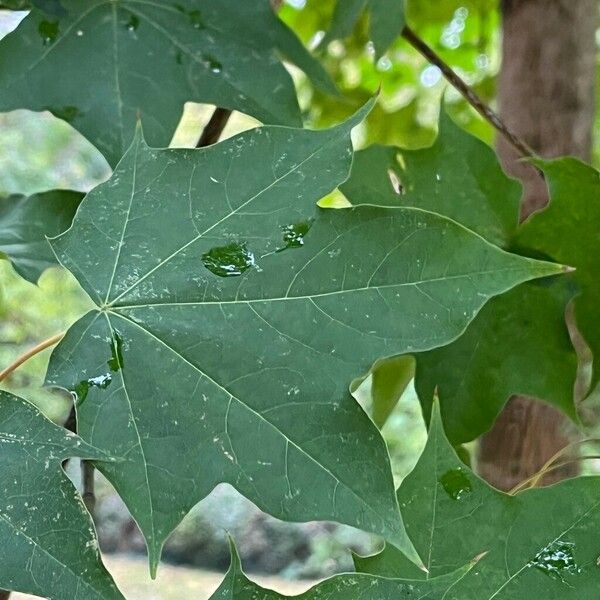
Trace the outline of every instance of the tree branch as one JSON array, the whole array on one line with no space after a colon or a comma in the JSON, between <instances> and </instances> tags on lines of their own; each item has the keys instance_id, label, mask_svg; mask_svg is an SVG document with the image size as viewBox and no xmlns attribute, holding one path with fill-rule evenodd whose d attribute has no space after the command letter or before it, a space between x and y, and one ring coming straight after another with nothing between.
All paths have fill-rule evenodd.
<instances>
[{"instance_id":1,"label":"tree branch","mask_svg":"<svg viewBox=\"0 0 600 600\"><path fill-rule=\"evenodd\" d=\"M19 357L10 365L2 371L0 373L0 382L4 380L25 362L42 351L58 343L64 335L64 333L60 333L42 342Z\"/></svg>"},{"instance_id":2,"label":"tree branch","mask_svg":"<svg viewBox=\"0 0 600 600\"><path fill-rule=\"evenodd\" d=\"M213 144L217 142L221 136L224 129L227 124L232 113L232 110L217 107L213 113L209 121L205 127L196 145L197 148L205 147Z\"/></svg>"},{"instance_id":3,"label":"tree branch","mask_svg":"<svg viewBox=\"0 0 600 600\"><path fill-rule=\"evenodd\" d=\"M93 465L88 461L82 460L81 464L82 482L82 497L85 505L92 518L94 518L94 514L96 503L95 491L94 487L95 481L95 470Z\"/></svg>"},{"instance_id":4,"label":"tree branch","mask_svg":"<svg viewBox=\"0 0 600 600\"><path fill-rule=\"evenodd\" d=\"M522 157L535 158L537 155L529 145L512 132L500 118L497 113L490 108L457 73L429 46L409 27L405 26L401 35L409 43L423 56L434 65L438 67L446 79L454 88L458 90L471 106L501 134L517 151Z\"/></svg>"}]
</instances>

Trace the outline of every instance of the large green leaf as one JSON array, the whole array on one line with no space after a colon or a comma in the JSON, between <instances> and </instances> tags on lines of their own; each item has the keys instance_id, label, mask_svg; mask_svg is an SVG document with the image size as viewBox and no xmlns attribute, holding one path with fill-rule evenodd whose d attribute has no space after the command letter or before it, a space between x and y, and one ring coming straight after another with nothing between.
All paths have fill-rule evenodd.
<instances>
[{"instance_id":1,"label":"large green leaf","mask_svg":"<svg viewBox=\"0 0 600 600\"><path fill-rule=\"evenodd\" d=\"M301 123L293 81L279 59L284 56L306 72L318 84L330 90L332 85L318 61L314 60L294 35L273 13L268 0L202 0L164 0L160 2L141 0L62 0L66 16L52 18L35 7L15 31L0 41L0 110L5 111L21 108L47 110L68 121L102 151L112 166L120 159L132 139L137 117L142 119L148 141L155 146L168 146L187 101L206 102L247 113L265 122L294 125Z\"/></svg>"},{"instance_id":2,"label":"large green leaf","mask_svg":"<svg viewBox=\"0 0 600 600\"><path fill-rule=\"evenodd\" d=\"M437 600L445 598L447 593L468 573L472 565L468 564L452 573L427 580L403 579L386 579L363 574L342 574L326 580L294 598L301 600ZM222 583L212 596L210 600L281 600L289 597L268 589L262 588L247 578L242 569L240 559L235 547L231 543L232 555L231 565Z\"/></svg>"},{"instance_id":3,"label":"large green leaf","mask_svg":"<svg viewBox=\"0 0 600 600\"><path fill-rule=\"evenodd\" d=\"M401 33L405 24L404 0L338 0L334 12L330 28L323 41L326 43L332 40L347 37L351 34L365 9L369 12L370 22L370 36L374 46L377 58L385 53L394 41Z\"/></svg>"},{"instance_id":4,"label":"large green leaf","mask_svg":"<svg viewBox=\"0 0 600 600\"><path fill-rule=\"evenodd\" d=\"M420 150L407 150L394 147L374 145L356 153L350 179L340 188L352 204L371 202L379 205L400 206L415 206L443 214L458 221L492 242L503 246L507 245L517 227L521 192L521 185L505 175L493 150L484 143L458 127L446 113L441 110L438 137L431 147Z\"/></svg>"},{"instance_id":5,"label":"large green leaf","mask_svg":"<svg viewBox=\"0 0 600 600\"><path fill-rule=\"evenodd\" d=\"M74 487L61 468L61 461L71 457L90 459L109 460L104 453L90 446L68 431L51 423L32 404L0 390L0 588L32 594L53 600L117 600L123 598L101 561L93 523Z\"/></svg>"},{"instance_id":6,"label":"large green leaf","mask_svg":"<svg viewBox=\"0 0 600 600\"><path fill-rule=\"evenodd\" d=\"M565 279L526 283L491 301L481 312L463 335L450 345L417 355L415 387L427 418L430 414L435 388L443 401L441 407L446 434L454 445L472 440L488 430L510 396L521 394L545 400L559 408L577 422L573 391L577 372L577 358L570 339L565 320L565 306L574 294Z\"/></svg>"},{"instance_id":7,"label":"large green leaf","mask_svg":"<svg viewBox=\"0 0 600 600\"><path fill-rule=\"evenodd\" d=\"M27 280L35 283L46 268L57 263L46 237L53 237L65 231L71 224L76 210L83 197L81 193L66 191L53 191L29 196L15 195L0 199L0 250L11 262L18 273Z\"/></svg>"},{"instance_id":8,"label":"large green leaf","mask_svg":"<svg viewBox=\"0 0 600 600\"><path fill-rule=\"evenodd\" d=\"M547 208L532 215L522 228L517 239L520 245L547 256L551 256L576 268L572 276L581 288L581 294L575 299L575 314L578 327L589 345L595 358L600 356L600 322L597 303L600 296L600 281L598 277L600 266L600 238L598 234L600 227L600 174L596 169L574 158L564 158L546 162L540 161L536 164L543 170L548 184L551 201ZM598 383L600 371L594 360L593 384Z\"/></svg>"},{"instance_id":9,"label":"large green leaf","mask_svg":"<svg viewBox=\"0 0 600 600\"><path fill-rule=\"evenodd\" d=\"M188 510L222 481L230 483L267 512L286 520L332 519L380 534L415 558L399 517L386 448L373 425L348 393L349 382L380 356L432 348L456 339L487 299L527 279L560 272L561 267L505 253L451 220L418 209L364 206L343 210L319 210L314 203L346 179L352 161L351 130L364 116L369 106L341 126L317 132L266 126L202 150L153 150L138 136L109 181L92 191L81 204L71 229L51 243L61 263L75 274L98 308L73 326L52 356L47 382L81 392L77 418L81 435L95 445L129 458L124 464L99 465L123 497L147 537L152 567L157 563L162 543Z\"/></svg>"},{"instance_id":10,"label":"large green leaf","mask_svg":"<svg viewBox=\"0 0 600 600\"><path fill-rule=\"evenodd\" d=\"M528 490L512 496L499 492L480 479L461 462L444 435L439 410L434 409L427 446L415 469L401 485L398 494L408 532L424 560L431 576L438 577L453 570L475 555L486 553L479 564L444 595L445 600L525 600L531 598L542 598L546 600L578 600L596 597L600 582L598 532L600 525L600 477L577 478L546 488ZM392 547L377 556L355 560L359 570L380 576L395 577L417 576L419 571Z\"/></svg>"}]
</instances>

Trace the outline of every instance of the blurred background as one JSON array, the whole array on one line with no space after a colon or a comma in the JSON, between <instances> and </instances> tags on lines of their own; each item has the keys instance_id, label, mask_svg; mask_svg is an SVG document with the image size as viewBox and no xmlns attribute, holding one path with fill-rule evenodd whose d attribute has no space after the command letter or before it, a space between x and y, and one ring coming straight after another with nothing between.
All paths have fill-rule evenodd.
<instances>
[{"instance_id":1,"label":"blurred background","mask_svg":"<svg viewBox=\"0 0 600 600\"><path fill-rule=\"evenodd\" d=\"M380 549L382 542L368 534L330 523L288 524L266 516L228 486L219 486L186 517L166 546L157 582L149 582L143 539L120 499L105 480L97 482L97 526L101 546L116 580L131 599L207 598L230 563L226 533L234 535L246 569L282 591L295 592L305 588L310 582L353 567L350 550L364 555ZM351 41L335 41L324 47L319 46L331 17L333 2L320 0L286 0L280 15L310 48L319 50L326 66L343 93L343 99L327 97L311 88L300 73L293 70L307 126L319 128L341 121L381 88L381 100L355 139L359 147L376 142L411 148L425 147L434 140L441 101L459 125L491 144L494 132L443 79L439 69L430 65L400 38L377 63L367 33L367 23L364 19ZM0 115L0 197L15 193L26 194L54 189L88 190L111 175L104 158L66 123L46 113L15 112ZM494 107L500 56L498 4L492 0L409 2L409 23L486 101ZM91 306L88 299L68 272L57 268L47 270L36 287L17 276L8 262L0 260L0 367L6 366L30 346L66 329ZM382 430L388 444L397 484L411 470L425 442L425 429L415 393L410 385ZM2 384L4 388L35 403L50 419L62 424L70 411L71 399L65 392L42 388L50 350L29 361ZM214 107L187 104L172 146L193 148ZM12 30L26 13L0 11L0 37ZM227 126L225 137L254 126L255 122L237 113ZM368 411L368 379L356 394ZM78 465L73 462L68 467L74 481L78 482ZM600 142L597 136L594 142L594 162L598 165Z\"/></svg>"}]
</instances>

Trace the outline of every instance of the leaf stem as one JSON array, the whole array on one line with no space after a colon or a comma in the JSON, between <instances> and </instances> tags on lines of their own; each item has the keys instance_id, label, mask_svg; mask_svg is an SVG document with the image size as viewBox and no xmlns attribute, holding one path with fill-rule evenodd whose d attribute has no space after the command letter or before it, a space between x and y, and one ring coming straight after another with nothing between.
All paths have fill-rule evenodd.
<instances>
[{"instance_id":1,"label":"leaf stem","mask_svg":"<svg viewBox=\"0 0 600 600\"><path fill-rule=\"evenodd\" d=\"M223 131L228 122L232 112L231 110L217 107L213 113L209 121L205 127L196 145L197 148L205 147L213 144L219 141Z\"/></svg>"},{"instance_id":2,"label":"leaf stem","mask_svg":"<svg viewBox=\"0 0 600 600\"><path fill-rule=\"evenodd\" d=\"M56 344L64 337L65 333L61 333L55 335L48 339L40 343L23 354L10 365L0 372L0 383L4 380L14 372L14 371L31 358L46 349Z\"/></svg>"},{"instance_id":3,"label":"leaf stem","mask_svg":"<svg viewBox=\"0 0 600 600\"><path fill-rule=\"evenodd\" d=\"M467 101L474 109L498 131L517 151L522 157L531 158L537 158L536 153L529 145L510 130L495 111L488 106L462 78L428 45L408 26L404 26L401 36L430 62L439 68L445 78Z\"/></svg>"}]
</instances>

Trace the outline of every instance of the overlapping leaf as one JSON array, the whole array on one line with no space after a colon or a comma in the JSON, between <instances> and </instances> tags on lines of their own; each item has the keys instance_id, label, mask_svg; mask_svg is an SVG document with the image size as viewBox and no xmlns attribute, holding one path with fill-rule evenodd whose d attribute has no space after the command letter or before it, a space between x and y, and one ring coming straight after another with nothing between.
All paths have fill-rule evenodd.
<instances>
[{"instance_id":1,"label":"overlapping leaf","mask_svg":"<svg viewBox=\"0 0 600 600\"><path fill-rule=\"evenodd\" d=\"M46 237L53 237L65 231L71 224L76 210L83 197L81 193L66 191L54 191L30 196L13 195L6 198L0 198L0 250L11 262L18 273L27 280L35 283L46 268L57 263Z\"/></svg>"},{"instance_id":2,"label":"overlapping leaf","mask_svg":"<svg viewBox=\"0 0 600 600\"><path fill-rule=\"evenodd\" d=\"M569 480L550 487L530 490L511 496L495 490L477 476L459 460L444 434L438 409L435 408L426 447L415 469L401 485L398 495L409 533L432 576L437 577L454 569L475 555L486 552L475 568L445 594L445 600L519 600L529 598L543 598L547 600L577 600L595 597L600 581L600 571L597 564L599 549L597 534L600 523L600 478L592 477ZM386 577L418 576L418 570L391 547L376 557L355 560L359 570Z\"/></svg>"},{"instance_id":3,"label":"overlapping leaf","mask_svg":"<svg viewBox=\"0 0 600 600\"><path fill-rule=\"evenodd\" d=\"M488 430L509 397L514 394L527 394L554 404L572 418L576 419L573 392L577 360L566 328L564 316L566 306L577 290L567 282L545 282L540 284L524 285L489 303L463 336L450 345L417 355L415 386L427 417L430 413L434 389L438 389L447 435L454 444L470 441ZM438 138L430 149L407 151L392 147L374 146L356 154L351 176L341 189L353 205L368 202L389 205L418 206L444 214L466 224L488 239L505 247L510 245L516 234L520 199L520 186L504 174L492 149L460 129L442 111ZM375 371L373 402L389 411L399 397L399 386L389 385L393 380L394 362L386 361L378 367L386 370L386 385L379 385ZM404 370L399 368L396 380L400 383L406 379ZM567 256L556 256L547 252L557 260L566 260Z\"/></svg>"},{"instance_id":4,"label":"overlapping leaf","mask_svg":"<svg viewBox=\"0 0 600 600\"><path fill-rule=\"evenodd\" d=\"M598 277L600 266L600 240L598 233L600 226L600 175L596 169L574 158L564 158L551 161L537 163L544 173L548 184L551 200L547 208L531 216L521 229L517 241L522 246L547 256L566 261L577 270L570 276L580 285L581 293L575 300L575 314L578 327L589 345L595 358L600 357L600 321L598 317L598 299L600 295L600 283ZM598 383L600 370L594 360L593 384Z\"/></svg>"},{"instance_id":5,"label":"overlapping leaf","mask_svg":"<svg viewBox=\"0 0 600 600\"><path fill-rule=\"evenodd\" d=\"M61 468L61 461L70 457L104 460L108 460L105 454L88 445L73 434L51 423L26 401L0 390L0 588L32 594L53 600L118 600L123 598L101 562L93 523L75 489Z\"/></svg>"},{"instance_id":6,"label":"overlapping leaf","mask_svg":"<svg viewBox=\"0 0 600 600\"><path fill-rule=\"evenodd\" d=\"M453 573L427 580L399 579L387 579L361 574L344 574L333 577L319 584L302 594L293 597L299 600L347 600L351 599L372 600L438 600L444 597L468 572L472 565L466 565ZM288 597L271 590L262 588L247 578L243 572L237 551L232 543L232 556L231 565L223 582L211 597L212 600L282 600Z\"/></svg>"},{"instance_id":7,"label":"overlapping leaf","mask_svg":"<svg viewBox=\"0 0 600 600\"><path fill-rule=\"evenodd\" d=\"M319 63L311 57L294 35L273 13L268 0L205 0L200 3L193 0L166 0L159 2L140 0L63 0L64 16L50 16L36 7L12 34L0 41L0 111L22 108L50 111L69 122L102 151L112 166L118 161L131 141L137 117L142 117L148 142L156 146L168 146L187 101L204 102L242 111L268 123L299 125L301 120L293 83L279 57L284 56L306 72L314 82L331 91L331 84Z\"/></svg>"},{"instance_id":8,"label":"overlapping leaf","mask_svg":"<svg viewBox=\"0 0 600 600\"><path fill-rule=\"evenodd\" d=\"M370 26L370 36L374 46L377 57L380 57L400 34L405 24L404 0L338 0L334 12L330 28L324 39L325 43L332 40L350 36L365 9L369 12Z\"/></svg>"},{"instance_id":9,"label":"overlapping leaf","mask_svg":"<svg viewBox=\"0 0 600 600\"><path fill-rule=\"evenodd\" d=\"M72 228L51 243L60 261L73 272L99 308L74 325L53 355L47 381L79 393L78 421L81 435L93 444L128 458L126 463L100 466L127 503L147 538L153 567L157 562L163 542L185 513L220 482L229 482L268 513L287 520L331 519L381 534L416 559L399 518L386 449L374 426L348 394L348 383L380 356L432 348L456 338L488 299L527 279L558 273L561 267L505 253L452 221L419 209L367 206L335 211L318 209L314 203L346 179L353 158L349 132L365 115L365 110L339 127L316 132L266 126L203 150L152 150L139 135L110 180L92 191L80 206Z\"/></svg>"}]
</instances>

